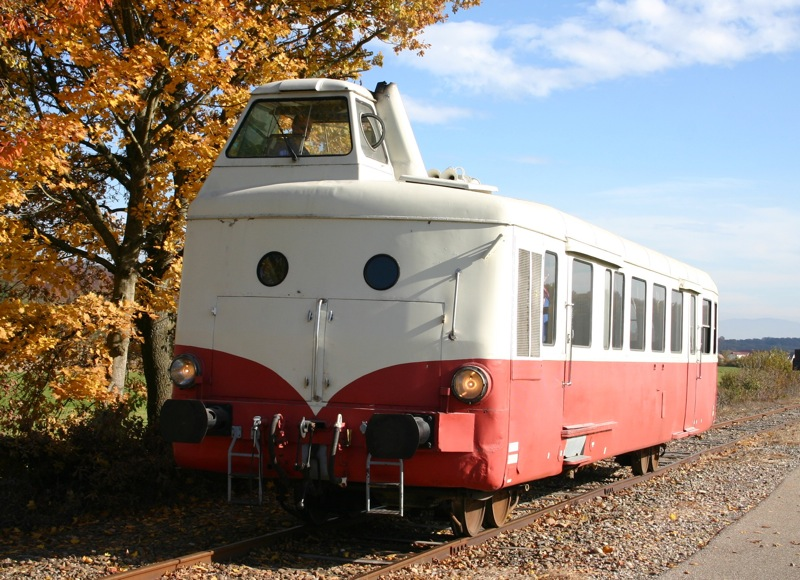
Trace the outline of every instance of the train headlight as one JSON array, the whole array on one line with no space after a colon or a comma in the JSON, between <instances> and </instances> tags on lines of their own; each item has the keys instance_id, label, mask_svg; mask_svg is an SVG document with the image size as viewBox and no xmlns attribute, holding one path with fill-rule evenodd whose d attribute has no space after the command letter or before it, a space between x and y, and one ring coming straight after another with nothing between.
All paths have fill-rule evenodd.
<instances>
[{"instance_id":1,"label":"train headlight","mask_svg":"<svg viewBox=\"0 0 800 580\"><path fill-rule=\"evenodd\" d=\"M486 371L476 366L463 366L455 372L451 384L451 393L459 400L468 404L473 404L482 400L488 392L490 384L489 377Z\"/></svg>"},{"instance_id":2,"label":"train headlight","mask_svg":"<svg viewBox=\"0 0 800 580\"><path fill-rule=\"evenodd\" d=\"M201 366L199 361L193 354L181 354L172 361L169 371L171 379L176 386L182 389L189 388L196 384L201 374Z\"/></svg>"}]
</instances>

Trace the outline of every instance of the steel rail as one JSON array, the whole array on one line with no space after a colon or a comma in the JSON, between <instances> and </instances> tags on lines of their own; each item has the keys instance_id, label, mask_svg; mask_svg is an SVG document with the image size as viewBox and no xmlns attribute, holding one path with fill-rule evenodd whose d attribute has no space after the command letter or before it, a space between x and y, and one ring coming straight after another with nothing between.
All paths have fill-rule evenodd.
<instances>
[{"instance_id":1,"label":"steel rail","mask_svg":"<svg viewBox=\"0 0 800 580\"><path fill-rule=\"evenodd\" d=\"M759 432L745 434L734 440L708 448L661 466L655 471L598 487L512 520L500 527L488 529L472 537L456 539L411 556L385 564L374 560L362 560L354 563L373 564L381 567L352 577L359 579L376 579L392 572L396 572L411 566L444 559L455 555L469 547L479 545L503 533L527 527L542 517L559 511L569 506L581 504L598 497L603 497L659 476L680 466L696 461L703 456L719 452L734 446L743 440ZM117 580L130 580L159 579L165 574L196 565L227 561L242 557L256 549L308 534L309 528L304 524L252 538L114 574L106 578ZM799 409L800 405L790 405L763 411L747 416L715 423L710 430L730 427L737 424L751 422L768 416Z\"/></svg>"},{"instance_id":2,"label":"steel rail","mask_svg":"<svg viewBox=\"0 0 800 580\"><path fill-rule=\"evenodd\" d=\"M634 486L673 469L683 464L695 461L704 455L724 450L735 445L751 434L747 434L740 439L698 452L640 476L635 476L579 494L510 521L502 526L485 530L472 537L458 539L433 548L426 551L386 565L377 570L369 571L352 577L356 579L377 579L389 573L398 571L414 565L427 563L456 555L467 547L480 545L506 532L514 531L528 526L545 516L562 510L567 507L584 503L598 497L603 497Z\"/></svg>"},{"instance_id":3,"label":"steel rail","mask_svg":"<svg viewBox=\"0 0 800 580\"><path fill-rule=\"evenodd\" d=\"M738 444L743 440L761 432L767 432L772 428L745 434L736 439L675 460L651 472L628 478L584 492L521 517L512 520L502 526L485 530L470 538L460 538L425 551L353 577L355 579L377 579L390 573L399 571L414 565L429 563L435 560L441 560L456 555L468 547L479 545L506 532L514 531L528 526L545 516L599 497L604 497L639 484L695 461L706 455L721 452ZM742 417L712 425L712 429L729 427L735 424L749 422L772 415L800 408L799 404L757 413L747 417Z\"/></svg>"},{"instance_id":4,"label":"steel rail","mask_svg":"<svg viewBox=\"0 0 800 580\"><path fill-rule=\"evenodd\" d=\"M292 527L208 550L195 553L114 574L106 578L118 580L125 579L147 580L161 578L164 574L176 571L179 568L189 567L203 563L210 563L231 560L245 555L255 549L306 534L309 530L305 524Z\"/></svg>"}]
</instances>

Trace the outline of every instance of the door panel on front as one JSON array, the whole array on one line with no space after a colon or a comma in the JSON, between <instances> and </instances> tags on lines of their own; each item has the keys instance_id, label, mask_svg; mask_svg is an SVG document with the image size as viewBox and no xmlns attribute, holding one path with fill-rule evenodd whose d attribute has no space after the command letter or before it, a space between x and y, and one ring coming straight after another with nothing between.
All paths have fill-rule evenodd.
<instances>
[{"instance_id":1,"label":"door panel on front","mask_svg":"<svg viewBox=\"0 0 800 580\"><path fill-rule=\"evenodd\" d=\"M315 311L317 301L306 299L248 297L219 297L217 301L213 345L215 361L229 355L237 356L270 369L301 394L307 391L306 382L311 379L314 321L309 319L309 313ZM228 397L253 395L252 386L245 384L250 378L245 376L234 379L229 376L215 376L213 390ZM263 391L258 396L269 396L269 392Z\"/></svg>"},{"instance_id":2,"label":"door panel on front","mask_svg":"<svg viewBox=\"0 0 800 580\"><path fill-rule=\"evenodd\" d=\"M317 410L350 384L370 373L398 365L411 367L417 381L422 376L434 380L438 375L438 365L423 364L440 361L444 307L439 303L363 300L343 300L246 297L218 297L214 333L214 366L230 369L233 365L228 361L231 355L269 370L264 376L277 376ZM252 376L216 376L210 389L227 397L246 396L268 396L269 385L252 385ZM351 398L344 393L339 398L342 402Z\"/></svg>"},{"instance_id":3,"label":"door panel on front","mask_svg":"<svg viewBox=\"0 0 800 580\"><path fill-rule=\"evenodd\" d=\"M441 359L442 324L444 311L442 303L357 300L331 300L329 304L329 317L325 334L324 365L324 391L323 400L327 401L344 387L367 373L397 365L437 362ZM438 365L433 365L428 368L432 376L438 376ZM349 398L344 393L340 400L344 401Z\"/></svg>"}]
</instances>

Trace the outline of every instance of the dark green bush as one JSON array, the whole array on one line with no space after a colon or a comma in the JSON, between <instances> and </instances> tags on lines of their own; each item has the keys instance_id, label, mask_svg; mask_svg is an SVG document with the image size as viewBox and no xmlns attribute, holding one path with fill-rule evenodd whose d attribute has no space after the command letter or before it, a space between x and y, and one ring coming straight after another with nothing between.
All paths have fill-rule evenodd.
<instances>
[{"instance_id":1,"label":"dark green bush","mask_svg":"<svg viewBox=\"0 0 800 580\"><path fill-rule=\"evenodd\" d=\"M7 525L21 526L27 521L33 525L41 516L66 520L83 513L125 512L163 500L176 492L178 474L174 467L169 447L154 430L146 427L135 405L142 402L128 401L104 405L88 405L75 407L68 420L50 423L46 429L0 436L0 501L11 507L0 514L0 529Z\"/></svg>"}]
</instances>

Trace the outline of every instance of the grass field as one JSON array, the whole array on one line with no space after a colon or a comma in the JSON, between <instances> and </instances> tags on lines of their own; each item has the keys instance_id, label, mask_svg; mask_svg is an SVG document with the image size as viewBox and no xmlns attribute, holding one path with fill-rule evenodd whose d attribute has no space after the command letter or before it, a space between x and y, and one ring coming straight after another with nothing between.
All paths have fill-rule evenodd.
<instances>
[{"instance_id":1,"label":"grass field","mask_svg":"<svg viewBox=\"0 0 800 580\"><path fill-rule=\"evenodd\" d=\"M735 374L739 372L741 368L735 367L728 367L718 366L718 385L722 378L722 377L728 374Z\"/></svg>"}]
</instances>

